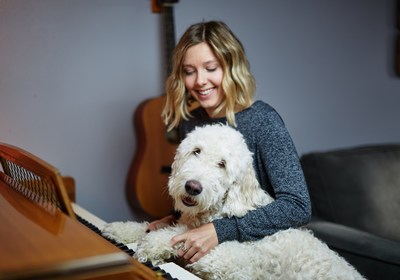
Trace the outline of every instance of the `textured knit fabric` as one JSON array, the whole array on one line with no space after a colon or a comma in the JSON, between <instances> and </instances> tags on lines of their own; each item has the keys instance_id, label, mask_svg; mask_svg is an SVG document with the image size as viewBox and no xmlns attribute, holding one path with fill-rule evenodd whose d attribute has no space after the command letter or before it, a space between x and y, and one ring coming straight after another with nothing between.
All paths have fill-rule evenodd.
<instances>
[{"instance_id":1,"label":"textured knit fabric","mask_svg":"<svg viewBox=\"0 0 400 280\"><path fill-rule=\"evenodd\" d=\"M261 101L256 101L251 107L235 114L237 125L236 129L243 134L249 149L253 154L254 167L261 187L274 197L275 201L263 207L250 212L241 218L234 217L221 219L213 221L217 234L219 243L230 240L246 241L259 239L283 229L300 226L308 223L311 217L311 204L304 176L294 144L279 114L269 105ZM192 112L193 118L182 122L179 129L181 139L196 126L215 123L227 123L226 118L210 118L202 107L200 107Z\"/></svg>"}]
</instances>

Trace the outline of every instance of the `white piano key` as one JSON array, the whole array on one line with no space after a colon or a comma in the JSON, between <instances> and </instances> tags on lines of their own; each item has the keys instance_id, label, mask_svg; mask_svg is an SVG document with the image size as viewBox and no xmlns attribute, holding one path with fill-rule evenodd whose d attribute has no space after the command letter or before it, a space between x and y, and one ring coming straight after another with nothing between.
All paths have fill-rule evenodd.
<instances>
[{"instance_id":1,"label":"white piano key","mask_svg":"<svg viewBox=\"0 0 400 280\"><path fill-rule=\"evenodd\" d=\"M201 279L193 274L174 263L170 262L160 265L159 266L159 267L167 272L173 277L178 279L187 280L201 280Z\"/></svg>"},{"instance_id":2,"label":"white piano key","mask_svg":"<svg viewBox=\"0 0 400 280\"><path fill-rule=\"evenodd\" d=\"M107 223L107 222L98 217L91 213L87 210L80 206L74 203L72 203L72 207L75 213L91 223L101 230L101 228L102 230Z\"/></svg>"}]
</instances>

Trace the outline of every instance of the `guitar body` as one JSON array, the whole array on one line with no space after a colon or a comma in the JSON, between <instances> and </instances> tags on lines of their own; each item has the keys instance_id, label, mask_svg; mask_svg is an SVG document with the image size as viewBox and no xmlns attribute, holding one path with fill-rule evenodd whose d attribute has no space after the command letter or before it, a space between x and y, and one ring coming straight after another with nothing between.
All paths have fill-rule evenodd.
<instances>
[{"instance_id":1,"label":"guitar body","mask_svg":"<svg viewBox=\"0 0 400 280\"><path fill-rule=\"evenodd\" d=\"M156 98L145 101L139 105L135 113L135 124L137 140L137 148L128 178L127 196L132 207L138 209L142 210L151 216L156 218L160 218L172 213L173 208L173 202L168 193L167 185L171 167L177 146L178 145L166 140L166 128L161 118L161 113L167 97L163 96Z\"/></svg>"}]
</instances>

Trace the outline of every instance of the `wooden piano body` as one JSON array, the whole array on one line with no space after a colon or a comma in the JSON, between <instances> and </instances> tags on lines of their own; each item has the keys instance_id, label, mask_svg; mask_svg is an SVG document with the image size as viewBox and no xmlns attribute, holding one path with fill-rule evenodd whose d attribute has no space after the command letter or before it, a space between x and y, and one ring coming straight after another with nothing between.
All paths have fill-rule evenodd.
<instances>
[{"instance_id":1,"label":"wooden piano body","mask_svg":"<svg viewBox=\"0 0 400 280\"><path fill-rule=\"evenodd\" d=\"M0 279L160 279L157 273L134 259L77 221L65 189L62 178L57 169L31 154L16 147L0 143L0 258ZM44 182L50 190L37 188ZM53 191L49 198L42 199L42 192L47 195ZM56 204L52 199L58 200Z\"/></svg>"},{"instance_id":2,"label":"wooden piano body","mask_svg":"<svg viewBox=\"0 0 400 280\"><path fill-rule=\"evenodd\" d=\"M0 180L0 279L101 279L107 279L111 276L115 279L156 279L154 272L145 266L137 262L132 258L75 220L58 210L51 213L23 196L15 190L11 188Z\"/></svg>"},{"instance_id":3,"label":"wooden piano body","mask_svg":"<svg viewBox=\"0 0 400 280\"><path fill-rule=\"evenodd\" d=\"M0 279L145 279L164 279L166 274L173 279L177 279L161 269L161 273L137 261L129 255L81 223L76 218L75 211L79 211L87 216L88 212L77 205L72 203L68 195L74 194L74 185L66 191L65 182L71 182L71 178L62 177L57 169L33 155L19 148L0 142ZM177 274L184 275L182 279L199 279L180 267ZM93 216L100 223L106 223L100 219Z\"/></svg>"}]
</instances>

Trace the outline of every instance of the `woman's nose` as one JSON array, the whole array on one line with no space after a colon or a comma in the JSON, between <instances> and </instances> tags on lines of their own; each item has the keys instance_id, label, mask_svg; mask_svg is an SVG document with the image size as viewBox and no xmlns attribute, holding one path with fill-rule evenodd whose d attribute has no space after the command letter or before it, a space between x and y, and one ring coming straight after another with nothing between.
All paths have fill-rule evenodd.
<instances>
[{"instance_id":1,"label":"woman's nose","mask_svg":"<svg viewBox=\"0 0 400 280\"><path fill-rule=\"evenodd\" d=\"M207 81L205 74L200 72L201 71L199 71L196 78L196 84L202 86L200 85L205 85Z\"/></svg>"}]
</instances>

